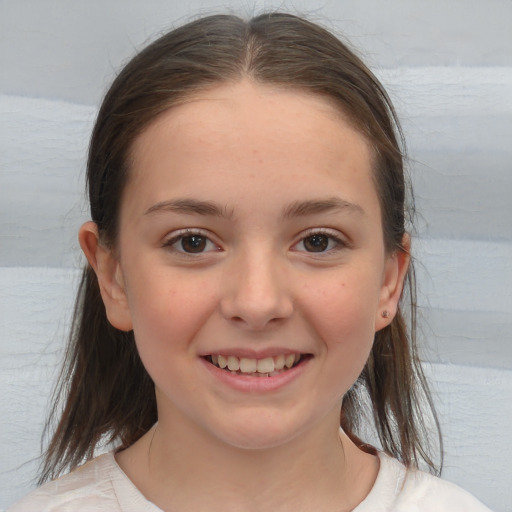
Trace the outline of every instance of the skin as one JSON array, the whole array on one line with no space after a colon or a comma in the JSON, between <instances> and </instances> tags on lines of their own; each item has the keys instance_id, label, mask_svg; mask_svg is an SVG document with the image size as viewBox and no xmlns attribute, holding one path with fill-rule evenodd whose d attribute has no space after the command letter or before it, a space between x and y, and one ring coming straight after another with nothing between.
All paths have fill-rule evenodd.
<instances>
[{"instance_id":1,"label":"skin","mask_svg":"<svg viewBox=\"0 0 512 512\"><path fill-rule=\"evenodd\" d=\"M342 398L362 371L373 343L374 333L389 324L395 314L409 260L406 252L385 253L379 202L372 177L371 156L367 142L325 98L244 80L205 91L163 114L139 136L132 149L132 171L122 199L119 237L114 251L100 243L94 223L85 223L80 232L80 244L97 274L110 323L122 330L133 329L141 359L155 383L159 420L156 427L135 444L117 455L118 463L145 496L164 510L352 510L370 492L378 471L378 459L359 450L338 430ZM220 353L258 357L285 352L308 354L307 360L296 368L294 378L273 389L240 389L222 380L203 356ZM188 253L191 233L203 237L203 252ZM328 244L320 253L311 250L314 240Z\"/></svg>"}]
</instances>

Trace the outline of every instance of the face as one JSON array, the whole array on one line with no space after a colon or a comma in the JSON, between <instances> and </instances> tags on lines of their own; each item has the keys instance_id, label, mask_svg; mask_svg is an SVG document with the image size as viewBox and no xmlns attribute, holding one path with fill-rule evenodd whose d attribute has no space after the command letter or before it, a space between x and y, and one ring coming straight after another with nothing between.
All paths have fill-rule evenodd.
<instances>
[{"instance_id":1,"label":"face","mask_svg":"<svg viewBox=\"0 0 512 512\"><path fill-rule=\"evenodd\" d=\"M375 331L392 321L407 264L404 255L385 254L379 203L371 173L371 155L365 139L351 127L327 100L314 95L244 82L213 88L164 113L138 138L134 146L131 175L122 199L119 237L115 253L105 256L98 272L109 319L118 329L133 329L141 359L156 385L159 423L179 424L189 431L238 447L268 447L284 443L326 422L337 428L342 398L360 374L371 349ZM385 309L391 313L387 319L381 315Z\"/></svg>"}]
</instances>

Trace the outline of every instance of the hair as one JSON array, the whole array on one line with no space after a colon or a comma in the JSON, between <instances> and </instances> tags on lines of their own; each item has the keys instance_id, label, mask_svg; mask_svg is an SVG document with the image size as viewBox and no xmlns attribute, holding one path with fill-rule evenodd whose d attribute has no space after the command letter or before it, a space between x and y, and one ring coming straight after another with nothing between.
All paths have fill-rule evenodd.
<instances>
[{"instance_id":1,"label":"hair","mask_svg":"<svg viewBox=\"0 0 512 512\"><path fill-rule=\"evenodd\" d=\"M290 14L267 13L246 21L231 15L210 16L192 22L165 34L136 55L117 76L102 103L93 131L88 154L87 181L92 219L97 225L102 243L115 247L118 230L120 203L130 170L130 151L136 138L162 113L183 101L192 94L220 84L248 78L257 83L280 86L324 96L336 105L349 121L368 141L373 157L373 176L381 208L385 248L389 252L405 250L402 244L408 223L404 166L405 154L403 137L395 111L382 85L348 46L322 27ZM99 444L105 442L128 447L148 431L158 419L154 386L138 356L133 333L120 331L109 324L94 271L89 266L84 270L75 306L75 314L64 366L55 397L66 397L61 404L56 399L47 424L47 431L54 430L43 460L40 482L50 479L92 457ZM370 449L359 439L364 413L363 404L369 400L376 430L383 450L411 467L425 462L433 473L439 470L432 456L429 428L425 424L425 407L431 415L442 461L442 449L439 425L417 351L415 332L416 318L414 273L411 265L408 275L408 329L401 309L389 325L376 333L372 350L362 374L343 400L340 423L345 432L364 449Z\"/></svg>"}]
</instances>

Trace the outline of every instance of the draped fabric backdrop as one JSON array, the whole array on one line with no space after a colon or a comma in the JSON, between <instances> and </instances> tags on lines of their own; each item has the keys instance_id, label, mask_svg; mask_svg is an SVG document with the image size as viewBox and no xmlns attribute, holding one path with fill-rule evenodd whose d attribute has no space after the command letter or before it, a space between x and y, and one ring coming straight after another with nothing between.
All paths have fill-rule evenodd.
<instances>
[{"instance_id":1,"label":"draped fabric backdrop","mask_svg":"<svg viewBox=\"0 0 512 512\"><path fill-rule=\"evenodd\" d=\"M512 511L511 463L512 457L512 167L512 0L387 0L305 0L264 2L200 0L90 0L81 3L62 0L0 0L0 436L0 511L33 487L43 423L62 354L82 260L76 239L77 228L88 216L83 190L85 158L89 133L103 92L122 62L159 32L196 14L230 11L247 16L272 7L307 15L346 35L363 54L387 87L402 118L408 142L419 217L414 252L418 259L422 336L427 372L431 376L445 437L446 459L444 477L467 488L497 512Z\"/></svg>"}]
</instances>

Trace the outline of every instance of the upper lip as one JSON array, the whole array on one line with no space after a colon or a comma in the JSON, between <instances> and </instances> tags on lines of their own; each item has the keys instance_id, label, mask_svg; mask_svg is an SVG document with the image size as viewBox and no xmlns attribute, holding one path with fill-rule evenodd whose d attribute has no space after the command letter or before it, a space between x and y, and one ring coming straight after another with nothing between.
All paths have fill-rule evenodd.
<instances>
[{"instance_id":1,"label":"upper lip","mask_svg":"<svg viewBox=\"0 0 512 512\"><path fill-rule=\"evenodd\" d=\"M240 358L257 359L263 359L269 357L276 357L280 355L297 354L301 355L310 353L309 352L296 349L274 347L262 350L235 348L215 349L211 351L204 351L199 354L200 357L205 357L214 355L233 356Z\"/></svg>"}]
</instances>

